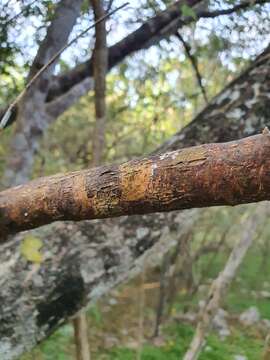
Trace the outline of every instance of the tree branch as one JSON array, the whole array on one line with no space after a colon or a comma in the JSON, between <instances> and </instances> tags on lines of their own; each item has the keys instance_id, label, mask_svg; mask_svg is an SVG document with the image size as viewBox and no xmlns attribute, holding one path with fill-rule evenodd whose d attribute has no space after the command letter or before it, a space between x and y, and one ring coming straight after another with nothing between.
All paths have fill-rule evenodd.
<instances>
[{"instance_id":1,"label":"tree branch","mask_svg":"<svg viewBox=\"0 0 270 360\"><path fill-rule=\"evenodd\" d=\"M181 6L182 0L179 0L167 9L161 12L152 18L148 20L136 30L114 45L109 48L108 63L108 70L120 63L126 57L137 51L148 48L162 38L159 36L153 40L160 32L162 28L167 27L169 23L177 18L181 18ZM50 88L47 101L50 101L69 90L73 86L89 76L93 76L93 57L87 61L78 65L71 70L55 78L54 82ZM189 6L194 6L203 0L188 0Z\"/></svg>"},{"instance_id":2,"label":"tree branch","mask_svg":"<svg viewBox=\"0 0 270 360\"><path fill-rule=\"evenodd\" d=\"M95 100L95 115L96 119L94 128L92 145L92 165L96 166L101 164L103 152L104 152L105 140L106 114L106 77L108 66L108 52L107 43L106 22L97 24L95 33L96 37L93 57L94 61L94 78ZM93 6L95 19L102 17L106 13L103 7L103 0L91 0Z\"/></svg>"},{"instance_id":3,"label":"tree branch","mask_svg":"<svg viewBox=\"0 0 270 360\"><path fill-rule=\"evenodd\" d=\"M0 193L0 233L9 235L20 231L30 229L59 220L75 220L94 219L136 214L142 214L217 205L234 205L260 201L270 199L270 183L268 174L270 170L270 134L266 133L238 141L220 144L202 145L140 160L134 160L118 166L107 166L61 175L43 178L24 185L9 189Z\"/></svg>"},{"instance_id":4,"label":"tree branch","mask_svg":"<svg viewBox=\"0 0 270 360\"><path fill-rule=\"evenodd\" d=\"M154 17L148 20L139 28L114 45L109 48L109 70L115 66L128 56L137 51L149 48L151 46L157 44L160 40L176 33L183 25L187 25L195 21L193 17L182 17L180 9L181 1L177 1L174 5L165 10ZM55 78L55 80L49 90L47 101L50 101L69 90L73 86L81 81L86 77L92 76L92 72L89 73L89 68L92 68L93 59L92 58L87 61L78 65L71 70ZM255 0L254 2L244 1L240 4L231 7L227 9L210 12L199 9L195 10L196 20L203 18L212 18L231 14L241 10L244 10L255 5L261 5L269 2L269 0ZM196 0L198 1L189 2L189 6L195 6L203 2L201 0Z\"/></svg>"},{"instance_id":5,"label":"tree branch","mask_svg":"<svg viewBox=\"0 0 270 360\"><path fill-rule=\"evenodd\" d=\"M64 113L67 109L76 103L81 97L89 92L89 91L94 89L94 81L92 77L88 77L74 86L68 91L54 100L46 104L46 112L49 116L52 122L59 116Z\"/></svg>"},{"instance_id":6,"label":"tree branch","mask_svg":"<svg viewBox=\"0 0 270 360\"><path fill-rule=\"evenodd\" d=\"M197 81L198 85L200 88L204 99L206 104L208 104L208 99L207 94L202 82L202 78L199 70L197 61L196 57L192 54L190 45L187 43L179 32L176 32L176 37L179 39L183 46L185 50L187 56L190 61L192 67L193 67Z\"/></svg>"}]
</instances>

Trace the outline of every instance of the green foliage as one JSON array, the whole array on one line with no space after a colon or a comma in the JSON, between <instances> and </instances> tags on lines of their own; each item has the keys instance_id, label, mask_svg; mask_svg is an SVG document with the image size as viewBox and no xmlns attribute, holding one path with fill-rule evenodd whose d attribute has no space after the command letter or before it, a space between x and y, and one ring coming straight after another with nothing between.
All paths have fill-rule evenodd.
<instances>
[{"instance_id":1,"label":"green foliage","mask_svg":"<svg viewBox=\"0 0 270 360\"><path fill-rule=\"evenodd\" d=\"M97 326L99 326L101 325L103 321L102 314L98 305L92 305L88 311L87 312L87 313L91 320L90 320L92 325L93 323Z\"/></svg>"},{"instance_id":2,"label":"green foliage","mask_svg":"<svg viewBox=\"0 0 270 360\"><path fill-rule=\"evenodd\" d=\"M195 21L197 17L196 13L193 8L187 5L188 4L184 4L182 5L181 6L181 13L182 13L184 17L190 17L194 19Z\"/></svg>"}]
</instances>

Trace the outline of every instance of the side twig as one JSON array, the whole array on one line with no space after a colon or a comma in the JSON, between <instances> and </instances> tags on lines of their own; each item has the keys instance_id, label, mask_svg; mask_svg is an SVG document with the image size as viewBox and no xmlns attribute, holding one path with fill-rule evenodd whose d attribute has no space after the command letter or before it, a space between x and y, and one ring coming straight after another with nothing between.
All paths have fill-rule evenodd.
<instances>
[{"instance_id":1,"label":"side twig","mask_svg":"<svg viewBox=\"0 0 270 360\"><path fill-rule=\"evenodd\" d=\"M200 73L198 65L197 58L192 54L190 45L185 41L183 37L180 33L181 32L177 31L176 36L182 44L185 50L187 56L194 70L195 75L197 80L197 82L200 88L204 99L206 104L208 104L208 99L205 87L204 87L201 74Z\"/></svg>"}]
</instances>

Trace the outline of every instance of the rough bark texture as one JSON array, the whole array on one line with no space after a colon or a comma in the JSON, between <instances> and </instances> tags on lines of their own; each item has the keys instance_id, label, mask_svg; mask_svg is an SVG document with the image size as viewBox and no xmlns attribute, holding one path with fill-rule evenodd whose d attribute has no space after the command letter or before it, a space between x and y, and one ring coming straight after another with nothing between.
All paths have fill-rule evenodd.
<instances>
[{"instance_id":1,"label":"rough bark texture","mask_svg":"<svg viewBox=\"0 0 270 360\"><path fill-rule=\"evenodd\" d=\"M0 259L0 282L2 291L0 295L0 357L4 360L13 359L27 349L31 348L51 333L69 317L73 315L90 301L94 301L112 288L140 271L142 262L146 256L157 261L167 249L175 243L175 239L189 231L200 214L198 210L186 211L116 219L86 221L81 223L65 224L60 222L32 232L43 241L42 251L44 259L39 269L33 272L33 264L25 259L20 250L20 240L24 235L20 234L15 242L1 246ZM245 73L219 94L203 112L198 115L191 124L176 135L162 147L163 152L204 142L217 142L231 140L254 134L266 126L270 127L270 100L269 96L270 86L270 49L268 48Z\"/></svg>"},{"instance_id":2,"label":"rough bark texture","mask_svg":"<svg viewBox=\"0 0 270 360\"><path fill-rule=\"evenodd\" d=\"M242 140L225 143L203 145L184 149L140 160L135 160L116 166L105 166L82 171L42 178L17 187L6 190L0 193L0 233L9 235L21 231L30 229L59 220L75 220L96 219L128 215L141 214L220 205L235 205L266 200L270 200L270 134L267 130L265 134L249 137Z\"/></svg>"}]
</instances>

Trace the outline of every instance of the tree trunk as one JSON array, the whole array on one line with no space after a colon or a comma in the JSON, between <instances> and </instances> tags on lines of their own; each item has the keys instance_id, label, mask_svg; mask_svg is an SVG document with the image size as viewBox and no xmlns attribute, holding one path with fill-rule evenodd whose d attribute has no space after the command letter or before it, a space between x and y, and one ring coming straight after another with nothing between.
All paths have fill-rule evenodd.
<instances>
[{"instance_id":1,"label":"tree trunk","mask_svg":"<svg viewBox=\"0 0 270 360\"><path fill-rule=\"evenodd\" d=\"M46 99L52 75L56 64L54 63L47 69L31 87L26 94L19 105L16 127L14 136L13 136L6 163L6 171L1 182L5 187L23 183L27 181L31 175L34 156L39 147L39 142L50 122L50 117L46 110ZM50 25L48 26L47 33L39 48L28 75L27 82L35 75L37 71L53 57L66 43L78 16L79 17L82 0L75 1L71 0L61 0L58 4L53 18Z\"/></svg>"}]
</instances>

